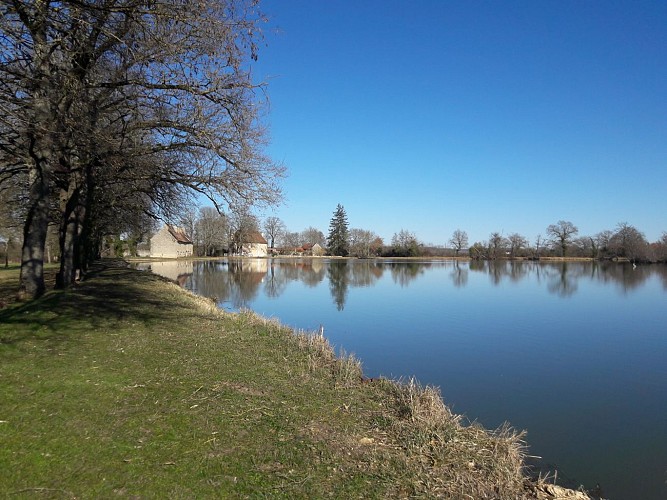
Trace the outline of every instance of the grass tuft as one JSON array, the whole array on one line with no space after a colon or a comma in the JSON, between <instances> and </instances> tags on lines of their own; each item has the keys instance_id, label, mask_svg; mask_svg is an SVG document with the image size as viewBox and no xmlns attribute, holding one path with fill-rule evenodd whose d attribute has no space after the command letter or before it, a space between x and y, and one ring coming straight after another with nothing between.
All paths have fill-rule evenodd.
<instances>
[{"instance_id":1,"label":"grass tuft","mask_svg":"<svg viewBox=\"0 0 667 500\"><path fill-rule=\"evenodd\" d=\"M450 498L515 498L521 496L525 480L523 472L523 461L525 454L525 445L522 439L523 435L506 426L490 432L476 424L464 425L462 417L452 413L444 403L437 388L429 386L424 387L412 378L404 383L388 383L394 395L394 410L398 418L391 421L391 432L399 437L399 441L413 459L413 467L422 480L415 483L414 495L436 495Z\"/></svg>"}]
</instances>

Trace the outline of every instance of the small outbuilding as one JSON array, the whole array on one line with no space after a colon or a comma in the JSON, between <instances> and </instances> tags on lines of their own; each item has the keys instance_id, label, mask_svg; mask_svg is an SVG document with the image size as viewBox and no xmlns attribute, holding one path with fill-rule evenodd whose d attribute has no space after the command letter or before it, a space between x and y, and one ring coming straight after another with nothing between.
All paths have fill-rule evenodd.
<instances>
[{"instance_id":1,"label":"small outbuilding","mask_svg":"<svg viewBox=\"0 0 667 500\"><path fill-rule=\"evenodd\" d=\"M193 254L193 243L189 236L185 233L184 229L167 224L156 233L150 240L150 256L153 258L168 258L191 257Z\"/></svg>"},{"instance_id":2,"label":"small outbuilding","mask_svg":"<svg viewBox=\"0 0 667 500\"><path fill-rule=\"evenodd\" d=\"M307 243L298 248L295 249L294 252L296 255L309 256L322 256L325 254L325 250L321 246L319 243L311 244L312 243Z\"/></svg>"},{"instance_id":3,"label":"small outbuilding","mask_svg":"<svg viewBox=\"0 0 667 500\"><path fill-rule=\"evenodd\" d=\"M235 240L238 254L247 257L267 257L268 253L268 242L259 231L250 231L242 233L238 232L235 235Z\"/></svg>"},{"instance_id":4,"label":"small outbuilding","mask_svg":"<svg viewBox=\"0 0 667 500\"><path fill-rule=\"evenodd\" d=\"M325 251L319 243L316 243L311 247L310 252L312 256L323 256L325 253Z\"/></svg>"}]
</instances>

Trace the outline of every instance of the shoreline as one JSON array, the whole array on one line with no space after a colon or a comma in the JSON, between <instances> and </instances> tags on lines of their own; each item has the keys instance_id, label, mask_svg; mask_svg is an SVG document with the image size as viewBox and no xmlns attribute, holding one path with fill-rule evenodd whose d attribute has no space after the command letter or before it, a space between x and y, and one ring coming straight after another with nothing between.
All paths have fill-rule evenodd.
<instances>
[{"instance_id":1,"label":"shoreline","mask_svg":"<svg viewBox=\"0 0 667 500\"><path fill-rule=\"evenodd\" d=\"M275 256L264 256L260 257L240 256L198 257L176 257L172 258L162 257L158 258L144 257L124 257L123 259L129 263L144 262L177 261L220 261L249 259L272 260L310 259L317 260L373 261L387 262L400 261L476 261L469 257L451 257L433 256L411 257L357 257L323 256L283 255L277 255ZM514 258L500 258L495 260L485 259L477 259L477 260L487 262L610 262L610 260L595 259L590 257L542 257L535 259L520 257ZM616 260L612 262L629 263L629 260Z\"/></svg>"}]
</instances>

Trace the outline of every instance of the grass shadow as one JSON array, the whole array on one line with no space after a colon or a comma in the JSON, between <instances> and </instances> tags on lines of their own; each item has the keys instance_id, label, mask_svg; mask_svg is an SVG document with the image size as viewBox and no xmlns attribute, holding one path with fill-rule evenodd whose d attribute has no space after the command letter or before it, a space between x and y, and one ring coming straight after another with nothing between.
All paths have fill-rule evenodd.
<instances>
[{"instance_id":1,"label":"grass shadow","mask_svg":"<svg viewBox=\"0 0 667 500\"><path fill-rule=\"evenodd\" d=\"M0 344L14 344L30 338L43 340L47 339L54 340L66 338L76 333L107 329L120 321L142 322L148 324L158 321L177 319L192 310L185 304L181 307L165 307L165 302L152 286L155 281L169 281L164 278L132 269L120 261L99 261L91 269L84 281L67 290L51 290L38 299L25 303L14 304L0 311ZM6 279L3 283L4 288L11 286Z\"/></svg>"}]
</instances>

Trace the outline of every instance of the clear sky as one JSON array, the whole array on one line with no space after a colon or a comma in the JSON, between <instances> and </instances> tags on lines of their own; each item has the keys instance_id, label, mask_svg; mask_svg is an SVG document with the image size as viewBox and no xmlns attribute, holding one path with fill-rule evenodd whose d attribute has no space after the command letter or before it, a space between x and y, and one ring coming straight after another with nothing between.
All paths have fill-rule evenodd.
<instances>
[{"instance_id":1,"label":"clear sky","mask_svg":"<svg viewBox=\"0 0 667 500\"><path fill-rule=\"evenodd\" d=\"M425 243L444 245L457 227L467 232L471 243L488 239L490 232L521 233L532 243L549 225L565 219L577 225L581 235L590 235L628 221L655 242L667 228L667 1L528 1L264 0L263 9L270 17L264 47L253 70L255 80L267 80L270 106L266 120L272 134L268 155L289 167L285 205L262 214L279 216L293 232L313 226L325 233L338 202L345 207L351 227L373 230L388 242L394 233L407 228Z\"/></svg>"}]
</instances>

